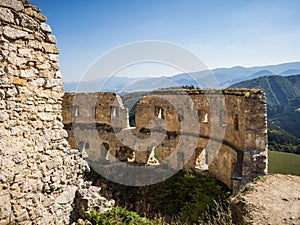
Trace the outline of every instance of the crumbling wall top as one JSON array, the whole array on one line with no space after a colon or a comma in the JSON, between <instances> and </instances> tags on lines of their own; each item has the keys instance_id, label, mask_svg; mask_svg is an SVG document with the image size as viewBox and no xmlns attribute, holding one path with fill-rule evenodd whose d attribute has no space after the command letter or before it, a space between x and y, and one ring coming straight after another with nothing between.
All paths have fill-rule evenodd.
<instances>
[{"instance_id":1,"label":"crumbling wall top","mask_svg":"<svg viewBox=\"0 0 300 225\"><path fill-rule=\"evenodd\" d=\"M254 95L260 94L264 94L264 93L263 89L259 89L255 88L251 89L245 88L228 88L226 89L194 89L190 90L186 89L168 89L156 90L152 92L152 94L157 95L181 95L185 94L192 95L214 94L233 95L250 97L252 93Z\"/></svg>"}]
</instances>

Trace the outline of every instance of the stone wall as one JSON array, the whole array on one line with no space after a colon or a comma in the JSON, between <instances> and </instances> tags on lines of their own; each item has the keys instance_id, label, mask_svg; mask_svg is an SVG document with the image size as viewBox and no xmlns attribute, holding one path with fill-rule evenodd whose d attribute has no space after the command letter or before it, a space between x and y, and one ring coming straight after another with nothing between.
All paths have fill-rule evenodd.
<instances>
[{"instance_id":1,"label":"stone wall","mask_svg":"<svg viewBox=\"0 0 300 225\"><path fill-rule=\"evenodd\" d=\"M116 155L122 147L123 145L114 132L128 128L128 112L123 106L120 97L114 93L76 93L68 93L64 95L63 102L63 115L65 128L68 132L68 140L72 148L83 150L83 156L87 158L87 154L96 161L99 160L106 161L108 154L112 155ZM125 158L126 161L127 154L123 154ZM112 123L115 125L113 129ZM101 141L98 141L100 137Z\"/></svg>"},{"instance_id":2,"label":"stone wall","mask_svg":"<svg viewBox=\"0 0 300 225\"><path fill-rule=\"evenodd\" d=\"M62 84L63 80L59 70L59 51L56 45L56 37L52 35L50 26L45 23L46 17L41 14L39 9L25 0L0 0L0 7L0 112L0 224L69 224L74 205L73 203L76 190L83 182L82 173L88 167L77 150L71 149L66 139L68 133L63 129L62 114L62 98L64 94Z\"/></svg>"},{"instance_id":3,"label":"stone wall","mask_svg":"<svg viewBox=\"0 0 300 225\"><path fill-rule=\"evenodd\" d=\"M264 91L257 89L226 89L205 91L201 90L187 91L156 91L140 100L137 105L135 113L136 127L129 128L127 112L122 103L115 93L66 93L64 97L63 110L64 124L69 134L69 141L72 147L85 151L88 160L104 163L115 163L116 160L129 163L148 164L166 161L173 169L195 169L202 170L207 169L228 186L234 189L240 185L249 182L259 175L267 174L267 140L266 117L266 101ZM166 136L156 143L153 139L143 146L139 143L151 139L151 129ZM153 158L153 146L155 150L157 159ZM114 114L112 108L117 108L118 114ZM195 119L191 119L190 113L194 113ZM192 141L182 142L185 138ZM78 116L78 111L84 112ZM191 143L195 140L195 144Z\"/></svg>"},{"instance_id":4,"label":"stone wall","mask_svg":"<svg viewBox=\"0 0 300 225\"><path fill-rule=\"evenodd\" d=\"M233 187L236 181L246 183L256 177L267 173L267 153L266 100L264 92L259 89L227 89L223 90L214 90L206 91L202 90L188 91L187 93L191 99L199 117L199 122L196 126L194 122L186 124L190 130L194 130L199 133L199 139L196 150L190 161L187 163L186 168L198 167L197 161L201 163L201 157L203 157L203 149L207 152L209 170L230 187ZM153 120L156 116L156 109L159 108L165 113L164 117L166 129L171 132L181 134L176 138L182 136L182 123L185 118L181 115L183 110L178 107L175 109L170 102L176 102L181 93L172 94L172 90L168 95L169 102L164 100L166 95L165 91L156 91L154 96L149 96L141 100L136 109L136 125L138 130L145 128L149 128L149 121ZM170 152L170 143L168 138L158 147L161 156L168 155L163 152ZM218 148L221 141L220 151L215 155L213 149ZM188 101L186 101L184 107L187 107ZM171 144L171 149L177 145Z\"/></svg>"}]
</instances>

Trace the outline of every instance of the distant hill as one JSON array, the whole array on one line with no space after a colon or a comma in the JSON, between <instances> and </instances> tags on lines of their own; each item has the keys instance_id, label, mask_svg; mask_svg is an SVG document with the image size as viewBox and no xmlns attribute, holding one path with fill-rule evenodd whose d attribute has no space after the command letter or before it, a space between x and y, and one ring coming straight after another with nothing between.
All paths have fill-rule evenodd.
<instances>
[{"instance_id":1,"label":"distant hill","mask_svg":"<svg viewBox=\"0 0 300 225\"><path fill-rule=\"evenodd\" d=\"M263 76L267 76L274 75L274 73L268 70L261 70L249 76L248 79L253 79L258 78Z\"/></svg>"},{"instance_id":2,"label":"distant hill","mask_svg":"<svg viewBox=\"0 0 300 225\"><path fill-rule=\"evenodd\" d=\"M113 77L107 80L99 78L99 79L83 81L73 82L66 82L63 84L65 92L97 92L101 90L102 91L115 92L121 92L124 87L129 85L129 84L138 80L139 79L124 77Z\"/></svg>"},{"instance_id":3,"label":"distant hill","mask_svg":"<svg viewBox=\"0 0 300 225\"><path fill-rule=\"evenodd\" d=\"M297 74L300 74L300 70L298 69L292 69L285 71L279 74L280 75L285 76L289 76Z\"/></svg>"},{"instance_id":4,"label":"distant hill","mask_svg":"<svg viewBox=\"0 0 300 225\"><path fill-rule=\"evenodd\" d=\"M300 62L288 62L290 63L286 63L274 65L269 65L263 66L251 67L251 69L257 72L257 71L264 70L268 70L273 72L273 73L278 75L279 74L283 73L285 71L293 69L299 70L300 68Z\"/></svg>"},{"instance_id":5,"label":"distant hill","mask_svg":"<svg viewBox=\"0 0 300 225\"><path fill-rule=\"evenodd\" d=\"M286 77L280 76L267 76L241 82L231 86L233 88L241 87L248 88L262 88L265 90L267 98L268 117L269 137L269 141L270 149L288 152L294 152L300 154L300 75L295 75Z\"/></svg>"},{"instance_id":6,"label":"distant hill","mask_svg":"<svg viewBox=\"0 0 300 225\"><path fill-rule=\"evenodd\" d=\"M275 118L280 113L293 112L300 107L300 75L296 75L294 76L285 77L281 76L267 76L261 77L254 79L240 82L231 86L233 88L243 87L248 88L263 88L266 92L268 107L268 114L271 118Z\"/></svg>"},{"instance_id":7,"label":"distant hill","mask_svg":"<svg viewBox=\"0 0 300 225\"><path fill-rule=\"evenodd\" d=\"M237 66L230 68L219 68L211 70L179 74L172 76L148 77L128 77L116 76L112 77L108 80L99 79L79 82L64 82L65 92L83 91L87 92L102 91L125 92L146 91L151 91L154 89L179 86L193 86L201 88L226 88L236 83L259 77L273 75L279 75L286 76L300 74L300 62L292 62L290 63L285 63L276 65L272 65L253 67L246 68L248 67ZM99 78L101 74L101 71L99 71Z\"/></svg>"}]
</instances>

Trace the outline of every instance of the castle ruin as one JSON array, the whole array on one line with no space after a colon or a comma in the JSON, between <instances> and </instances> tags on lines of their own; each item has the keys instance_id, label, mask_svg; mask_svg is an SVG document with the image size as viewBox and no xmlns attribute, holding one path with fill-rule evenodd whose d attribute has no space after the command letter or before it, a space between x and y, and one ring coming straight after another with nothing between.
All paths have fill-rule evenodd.
<instances>
[{"instance_id":1,"label":"castle ruin","mask_svg":"<svg viewBox=\"0 0 300 225\"><path fill-rule=\"evenodd\" d=\"M150 95L141 99L137 105L135 111L136 127L129 127L127 111L118 95L114 93L65 93L63 103L63 115L65 128L68 132L68 139L72 148L77 148L84 152L88 160L105 164L113 164L117 162L125 162L135 164L157 164L161 162L165 162L174 169L189 169L208 170L229 187L233 189L252 180L256 177L267 173L267 138L266 115L266 101L264 92L259 89L226 89L224 90L192 90L188 91L170 90L155 91ZM151 130L163 134L162 138L158 137L151 139ZM191 115L187 114L186 109L193 110L196 115L194 119L190 119ZM183 97L180 105L176 105L179 98ZM157 157L155 159L152 150L155 149ZM185 137L188 141L182 142ZM164 123L162 130L162 125L159 121Z\"/></svg>"},{"instance_id":2,"label":"castle ruin","mask_svg":"<svg viewBox=\"0 0 300 225\"><path fill-rule=\"evenodd\" d=\"M98 188L84 184L83 173L88 166L81 156L104 162L114 163L118 161L136 164L158 164L164 160L174 168L207 168L231 188L240 183L248 182L258 175L265 175L267 168L266 105L264 93L260 90L227 90L204 93L203 91L191 91L187 93L199 121L191 121L184 115L184 110L174 106L160 96L167 96L170 101L179 94L159 92L142 100L136 108L136 128L128 127L128 113L115 93L80 93L74 102L74 93L64 94L59 66L59 51L56 45L56 39L40 10L25 0L0 0L0 6L0 130L0 224L69 224L76 212L76 201L80 198L89 206L93 206L88 200L92 200L106 210L112 207L113 202L100 197ZM185 146L193 151L187 156L183 148L175 149L183 136L195 141L196 148ZM181 124L187 121L186 126L197 123L200 131L195 133L185 132ZM136 140L150 138L153 130L163 139L150 139L149 145L140 145ZM208 103L211 100L226 106L226 110L209 110ZM212 146L221 146L217 154L211 157L208 142ZM212 133L211 125L218 125L213 132L219 131L224 134L221 140ZM84 107L79 103L87 98L91 100L91 107ZM85 198L89 190L96 193ZM161 131L160 124L164 124L165 129ZM222 91L223 98L216 97ZM127 139L126 145L120 136ZM97 137L93 135L96 126ZM101 136L101 142L94 141ZM154 148L159 156L153 154ZM90 123L91 118L97 122ZM152 120L157 123L148 123Z\"/></svg>"}]
</instances>

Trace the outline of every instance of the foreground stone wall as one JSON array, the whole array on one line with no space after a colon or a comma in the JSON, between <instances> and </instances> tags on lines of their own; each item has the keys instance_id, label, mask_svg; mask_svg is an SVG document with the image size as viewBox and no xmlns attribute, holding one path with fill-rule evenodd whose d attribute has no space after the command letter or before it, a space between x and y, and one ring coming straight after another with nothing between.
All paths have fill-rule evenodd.
<instances>
[{"instance_id":1,"label":"foreground stone wall","mask_svg":"<svg viewBox=\"0 0 300 225\"><path fill-rule=\"evenodd\" d=\"M236 189L239 185L249 182L259 175L267 174L267 140L266 117L266 101L264 92L259 89L227 89L206 91L197 90L191 91L157 91L141 99L137 105L135 113L136 127L129 128L127 112L119 98L115 93L65 93L63 107L64 124L69 134L68 140L73 148L78 148L85 153L89 160L104 163L114 163L118 161L141 164L149 164L154 165L165 160L173 169L194 169L203 170L207 169L226 184L229 188ZM151 129L165 134L164 138L158 143L152 140L145 146L141 146L141 142L150 139ZM189 142L181 143L182 138L196 137L196 145ZM191 115L187 113L186 109L194 112L197 121L190 119ZM114 108L120 113L115 114ZM153 149L155 149L156 156L154 157ZM165 129L161 130L162 123ZM77 112L83 112L80 116Z\"/></svg>"},{"instance_id":2,"label":"foreground stone wall","mask_svg":"<svg viewBox=\"0 0 300 225\"><path fill-rule=\"evenodd\" d=\"M52 35L50 26L45 23L46 17L41 14L39 9L24 0L0 0L0 7L0 112L0 224L69 224L74 210L74 199L76 190L83 182L82 174L87 166L77 150L71 149L66 139L68 133L63 129L62 114L62 98L64 94L62 85L63 81L59 69L59 51L56 45L56 38ZM78 199L85 200L82 196Z\"/></svg>"}]
</instances>

